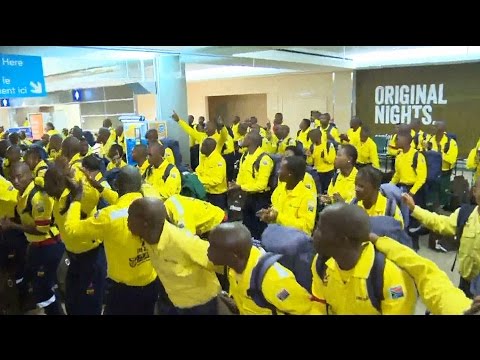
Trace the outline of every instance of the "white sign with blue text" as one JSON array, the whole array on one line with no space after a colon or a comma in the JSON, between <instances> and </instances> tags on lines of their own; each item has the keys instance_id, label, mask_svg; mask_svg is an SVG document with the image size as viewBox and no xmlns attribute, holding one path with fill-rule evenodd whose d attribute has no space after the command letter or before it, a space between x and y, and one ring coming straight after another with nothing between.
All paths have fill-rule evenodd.
<instances>
[{"instance_id":1,"label":"white sign with blue text","mask_svg":"<svg viewBox=\"0 0 480 360\"><path fill-rule=\"evenodd\" d=\"M35 56L27 56L0 54L0 97L16 98L25 97L38 97L47 96L43 71L42 61L41 57Z\"/></svg>"}]
</instances>

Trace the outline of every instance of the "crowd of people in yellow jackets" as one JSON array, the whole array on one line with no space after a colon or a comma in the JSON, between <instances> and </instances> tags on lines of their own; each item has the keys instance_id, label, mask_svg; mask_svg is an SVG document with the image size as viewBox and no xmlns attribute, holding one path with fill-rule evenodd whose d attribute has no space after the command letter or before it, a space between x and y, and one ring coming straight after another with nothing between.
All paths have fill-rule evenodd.
<instances>
[{"instance_id":1,"label":"crowd of people in yellow jackets","mask_svg":"<svg viewBox=\"0 0 480 360\"><path fill-rule=\"evenodd\" d=\"M58 132L50 122L41 141L33 144L22 134L8 133L0 126L0 157L2 161L0 181L0 270L13 276L21 313L32 305L50 315L152 315L156 313L182 315L217 315L220 301L236 314L414 314L418 296L432 314L476 314L479 304L472 291L480 271L480 253L476 252L480 243L480 207L473 207L459 233L460 208L448 217L425 210L425 189L428 167L423 151L428 149L442 153L442 181L449 181L458 155L457 142L446 134L445 122L437 121L433 135L425 135L417 121L399 127L387 146L389 154L396 157L394 174L390 182L401 189L403 201L410 210L409 229L422 226L440 233L461 235L458 258L461 283L457 288L435 263L417 254L418 240L412 232L413 250L390 238L371 233L369 218L376 216L391 216L407 231L399 202L389 213L389 200L381 190L382 176L377 148L369 128L357 117L352 118L349 130L341 134L328 113L312 111L310 119L303 119L294 133L283 122L283 114L277 113L272 123L262 128L255 116L243 121L237 116L230 122L219 118L195 122L192 115L185 121L174 111L171 118L190 136L191 170L205 189L204 200L186 196L182 192L184 174L180 171L172 149L164 145L156 130L149 130L146 136L147 144L136 144L132 154L135 165L125 163L126 145L122 126L115 127L108 118L98 131L95 146L90 146L81 128L75 127L67 134ZM276 260L265 270L258 289L268 305L263 306L256 301L251 287L268 254L258 243L269 223L293 229L311 238L314 251L311 267L312 285L307 289L300 285L291 269ZM242 222L228 221L232 193L240 194ZM62 294L58 285L57 270L66 253L69 262ZM466 165L479 173L480 143L469 154ZM382 281L379 289L371 289L372 276L381 263ZM473 192L476 203L480 203L480 185L477 181ZM107 175L117 169L113 182Z\"/></svg>"}]
</instances>

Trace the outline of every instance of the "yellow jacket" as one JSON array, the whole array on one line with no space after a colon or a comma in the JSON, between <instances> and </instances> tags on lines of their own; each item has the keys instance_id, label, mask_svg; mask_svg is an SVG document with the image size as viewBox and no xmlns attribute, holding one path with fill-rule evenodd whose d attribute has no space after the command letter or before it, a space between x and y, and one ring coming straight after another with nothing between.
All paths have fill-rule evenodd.
<instances>
[{"instance_id":1,"label":"yellow jacket","mask_svg":"<svg viewBox=\"0 0 480 360\"><path fill-rule=\"evenodd\" d=\"M48 168L48 167L47 163L43 160L41 160L36 166L33 171L33 175L35 180L35 184L36 184L43 188L44 186L44 180L45 174Z\"/></svg>"},{"instance_id":2,"label":"yellow jacket","mask_svg":"<svg viewBox=\"0 0 480 360\"><path fill-rule=\"evenodd\" d=\"M195 171L200 181L204 186L207 192L211 194L224 194L227 190L226 163L222 155L215 151L214 151L207 157L205 157L203 162L199 164Z\"/></svg>"},{"instance_id":3,"label":"yellow jacket","mask_svg":"<svg viewBox=\"0 0 480 360\"><path fill-rule=\"evenodd\" d=\"M261 154L264 153L260 146L253 154L245 153L240 160L239 172L237 178L237 184L240 185L242 190L253 193L258 192L264 192L269 190L268 183L270 176L274 166L273 160L267 155L263 155L260 161L258 170L253 168L254 163ZM256 174L252 174L254 170Z\"/></svg>"},{"instance_id":4,"label":"yellow jacket","mask_svg":"<svg viewBox=\"0 0 480 360\"><path fill-rule=\"evenodd\" d=\"M143 164L139 168L138 163L136 167L139 169L141 175L144 176L145 173L150 164L148 160L149 159L145 160Z\"/></svg>"},{"instance_id":5,"label":"yellow jacket","mask_svg":"<svg viewBox=\"0 0 480 360\"><path fill-rule=\"evenodd\" d=\"M17 204L18 196L18 192L10 182L4 178L5 177L0 176L0 218L6 217L10 218L14 218L15 214L15 208Z\"/></svg>"},{"instance_id":6,"label":"yellow jacket","mask_svg":"<svg viewBox=\"0 0 480 360\"><path fill-rule=\"evenodd\" d=\"M369 216L386 216L387 206L388 202L386 197L379 192L376 203L369 209L365 209L363 201L358 201L357 205L365 210ZM403 218L400 209L398 205L395 205L395 210L394 219L400 222L403 229L404 225Z\"/></svg>"},{"instance_id":7,"label":"yellow jacket","mask_svg":"<svg viewBox=\"0 0 480 360\"><path fill-rule=\"evenodd\" d=\"M304 149L308 149L310 147L311 143L312 142L308 139L307 138L308 134L311 129L309 128L305 129L307 130L299 130L297 133L296 140L302 143Z\"/></svg>"},{"instance_id":8,"label":"yellow jacket","mask_svg":"<svg viewBox=\"0 0 480 360\"><path fill-rule=\"evenodd\" d=\"M76 238L93 239L99 239L104 242L107 261L107 273L109 278L117 282L132 286L144 286L149 284L156 279L156 273L152 266L147 249L144 243L140 242L129 230L127 225L128 209L133 201L142 197L141 193L128 193L119 198L118 202L99 211L95 215L84 220L80 220L80 213L81 207L79 202L73 202L70 207L67 213L65 223L65 231L68 235Z\"/></svg>"},{"instance_id":9,"label":"yellow jacket","mask_svg":"<svg viewBox=\"0 0 480 360\"><path fill-rule=\"evenodd\" d=\"M400 155L401 150L396 148L397 144L397 134L393 134L393 136L389 139L387 147L387 154L396 157L399 153Z\"/></svg>"},{"instance_id":10,"label":"yellow jacket","mask_svg":"<svg viewBox=\"0 0 480 360\"><path fill-rule=\"evenodd\" d=\"M128 165L122 160L118 166L112 161L108 163L106 170L109 171L115 168L119 168L120 169Z\"/></svg>"},{"instance_id":11,"label":"yellow jacket","mask_svg":"<svg viewBox=\"0 0 480 360\"><path fill-rule=\"evenodd\" d=\"M207 254L209 243L195 236L184 230L180 229L166 221L161 235L158 244L154 245L147 244L147 248L151 258L152 263L167 293L169 298L176 307L183 308L189 308L207 303L210 300L218 295L221 290L213 265L208 259Z\"/></svg>"},{"instance_id":12,"label":"yellow jacket","mask_svg":"<svg viewBox=\"0 0 480 360\"><path fill-rule=\"evenodd\" d=\"M313 144L313 151L312 155L313 163L313 167L320 173L324 173L329 172L334 170L334 162L336 155L336 150L331 142L323 142L319 145Z\"/></svg>"},{"instance_id":13,"label":"yellow jacket","mask_svg":"<svg viewBox=\"0 0 480 360\"><path fill-rule=\"evenodd\" d=\"M471 150L469 154L467 159L466 164L467 169L475 171L474 176L474 181L476 181L476 180L480 174L480 163L478 155L477 157L479 147L476 146L476 147Z\"/></svg>"},{"instance_id":14,"label":"yellow jacket","mask_svg":"<svg viewBox=\"0 0 480 360\"><path fill-rule=\"evenodd\" d=\"M304 184L306 187L306 188L310 190L315 197L317 196L317 190L315 182L311 174L307 172L306 172L303 180Z\"/></svg>"},{"instance_id":15,"label":"yellow jacket","mask_svg":"<svg viewBox=\"0 0 480 360\"><path fill-rule=\"evenodd\" d=\"M267 301L276 307L279 313L297 315L303 315L312 313L312 303L310 294L301 286L297 282L293 273L278 263L276 263L266 271L261 289L264 296ZM250 286L250 281L253 269L257 264L260 258L265 252L263 249L252 247L245 270L241 274L237 274L234 270L230 268L228 275L230 287L230 294L233 298L238 308L241 315L272 315L272 311L268 309L257 306L247 293Z\"/></svg>"},{"instance_id":16,"label":"yellow jacket","mask_svg":"<svg viewBox=\"0 0 480 360\"><path fill-rule=\"evenodd\" d=\"M360 257L354 268L347 271L341 270L333 258L327 259L325 278L321 279L317 272L316 265L318 255L316 255L312 263L312 272L313 276L312 289L313 295L323 303L321 313L341 315L376 315L380 314L372 304L368 296L366 281L369 275L374 261L375 251L372 243L365 243ZM387 258L385 262L383 291L384 299L381 303L382 315L405 315L414 314L415 306L417 298L416 289L413 281L408 274ZM391 292L395 287L395 291L400 289L401 296L392 297Z\"/></svg>"},{"instance_id":17,"label":"yellow jacket","mask_svg":"<svg viewBox=\"0 0 480 360\"><path fill-rule=\"evenodd\" d=\"M177 194L170 197L164 202L170 222L180 228L186 229L191 233L200 236L205 233L210 231L224 221L225 215L224 211L220 208L209 203L201 200L183 196Z\"/></svg>"},{"instance_id":18,"label":"yellow jacket","mask_svg":"<svg viewBox=\"0 0 480 360\"><path fill-rule=\"evenodd\" d=\"M374 168L380 169L379 157L378 156L377 145L370 137L364 142L359 141L357 149L358 155L357 163L362 164L371 164Z\"/></svg>"},{"instance_id":19,"label":"yellow jacket","mask_svg":"<svg viewBox=\"0 0 480 360\"><path fill-rule=\"evenodd\" d=\"M331 127L330 134L333 138L335 142L339 143L341 142L338 129L334 126L329 124L326 129L321 128L321 124L318 128L320 129L322 136L322 142L325 142L330 139L328 139L328 135L329 131L328 132L329 127Z\"/></svg>"},{"instance_id":20,"label":"yellow jacket","mask_svg":"<svg viewBox=\"0 0 480 360\"><path fill-rule=\"evenodd\" d=\"M345 177L338 169L338 175L336 180L334 184L334 178L330 183L327 192L328 196L332 196L336 193L339 193L341 197L345 200L346 203L350 203L355 196L355 179L358 172L357 168L353 168L349 176Z\"/></svg>"},{"instance_id":21,"label":"yellow jacket","mask_svg":"<svg viewBox=\"0 0 480 360\"><path fill-rule=\"evenodd\" d=\"M287 190L285 183L279 182L271 197L272 206L278 213L276 220L277 224L294 228L304 232L309 235L311 235L313 231L316 213L317 201L316 196L312 194L311 190L306 187L303 181L301 181L291 190Z\"/></svg>"},{"instance_id":22,"label":"yellow jacket","mask_svg":"<svg viewBox=\"0 0 480 360\"><path fill-rule=\"evenodd\" d=\"M275 144L272 145L276 148L275 149L274 153L280 154L284 154L287 147L290 146L296 146L296 142L294 138L290 137L286 137L286 138L282 140L278 140Z\"/></svg>"},{"instance_id":23,"label":"yellow jacket","mask_svg":"<svg viewBox=\"0 0 480 360\"><path fill-rule=\"evenodd\" d=\"M395 172L391 181L392 184L396 184L400 183L413 186L409 191L414 195L423 186L426 181L427 175L427 167L425 158L423 154L419 152L417 160L417 166L415 170L413 167L414 154L418 151L411 147L407 153L401 152L397 157L395 163Z\"/></svg>"},{"instance_id":24,"label":"yellow jacket","mask_svg":"<svg viewBox=\"0 0 480 360\"><path fill-rule=\"evenodd\" d=\"M170 171L169 175L164 182L163 177L166 169L169 164L167 161L163 161L157 169L152 165L146 170L145 175L146 175L145 180L148 184L152 185L158 192L163 200L167 199L171 196L175 194L179 194L181 190L181 175L177 167L174 166Z\"/></svg>"},{"instance_id":25,"label":"yellow jacket","mask_svg":"<svg viewBox=\"0 0 480 360\"><path fill-rule=\"evenodd\" d=\"M181 128L190 136L195 139L195 141L199 143L201 149L201 145L204 139L205 139L209 136L206 133L197 131L197 130L190 127L184 120L180 120L178 123ZM212 137L216 142L216 151L222 154L223 147L229 135L225 125L220 132L221 133L216 132ZM206 156L201 153L199 148L199 160L200 164ZM233 141L231 145L233 146Z\"/></svg>"},{"instance_id":26,"label":"yellow jacket","mask_svg":"<svg viewBox=\"0 0 480 360\"><path fill-rule=\"evenodd\" d=\"M437 143L435 134L430 136L427 141L432 144L432 150L435 151L441 152L442 156L442 171L447 171L453 169L457 160L458 154L458 148L457 143L454 139L450 139L450 143L448 151L445 153L444 149L449 140L447 134L444 134L439 143Z\"/></svg>"},{"instance_id":27,"label":"yellow jacket","mask_svg":"<svg viewBox=\"0 0 480 360\"><path fill-rule=\"evenodd\" d=\"M352 128L349 128L347 132L347 134L349 141L347 142L342 141L342 143L347 143L353 145L357 149L360 142L360 138L361 128L360 126L356 131Z\"/></svg>"},{"instance_id":28,"label":"yellow jacket","mask_svg":"<svg viewBox=\"0 0 480 360\"><path fill-rule=\"evenodd\" d=\"M65 230L65 224L67 213L72 201L69 189L65 189L60 198L61 199L56 200L53 207L53 215L55 223L58 227L62 240L64 243L67 251L77 254L86 252L99 246L101 242L92 238L71 236L73 235ZM94 216L94 211L89 212L91 213L85 214L85 218Z\"/></svg>"},{"instance_id":29,"label":"yellow jacket","mask_svg":"<svg viewBox=\"0 0 480 360\"><path fill-rule=\"evenodd\" d=\"M50 197L42 190L36 187L36 186L33 180L27 187L22 195L18 194L17 212L18 212L22 225L34 225L38 231L44 233L44 235L36 235L25 233L26 238L30 242L40 242L57 236L59 233L58 229L53 223L52 215L54 200ZM30 194L34 189L38 190L31 199L31 211L28 211L28 198Z\"/></svg>"},{"instance_id":30,"label":"yellow jacket","mask_svg":"<svg viewBox=\"0 0 480 360\"><path fill-rule=\"evenodd\" d=\"M386 237L379 237L374 246L386 255L386 257L408 273L414 280L422 301L430 312L435 315L460 315L470 308L472 300L465 296L464 292L455 286L448 277L434 262L419 255L414 251L396 241Z\"/></svg>"},{"instance_id":31,"label":"yellow jacket","mask_svg":"<svg viewBox=\"0 0 480 360\"><path fill-rule=\"evenodd\" d=\"M460 240L460 247L458 252L459 268L459 272L464 279L471 280L476 276L480 274L480 252L477 250L480 249L480 218L477 205L465 225L462 236ZM449 216L440 215L421 208L416 205L412 215L428 228L439 234L453 236L456 232L456 228L459 208Z\"/></svg>"}]
</instances>

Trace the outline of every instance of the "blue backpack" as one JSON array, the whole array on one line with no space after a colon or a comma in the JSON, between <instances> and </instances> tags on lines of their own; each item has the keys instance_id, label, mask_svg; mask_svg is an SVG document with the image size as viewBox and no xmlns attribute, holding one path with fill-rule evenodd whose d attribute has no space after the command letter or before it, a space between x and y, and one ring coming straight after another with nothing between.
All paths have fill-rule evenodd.
<instances>
[{"instance_id":1,"label":"blue backpack","mask_svg":"<svg viewBox=\"0 0 480 360\"><path fill-rule=\"evenodd\" d=\"M250 286L247 291L247 295L254 301L257 306L270 309L272 311L273 315L277 315L277 311L276 307L267 301L261 289L264 278L267 271L274 264L283 256L279 254L269 253L264 253L256 265L252 270L250 281Z\"/></svg>"},{"instance_id":2,"label":"blue backpack","mask_svg":"<svg viewBox=\"0 0 480 360\"><path fill-rule=\"evenodd\" d=\"M321 186L319 174L318 173L312 166L308 165L306 167L306 173L309 173L312 177L315 183L317 191L317 195L318 193L319 195Z\"/></svg>"},{"instance_id":3,"label":"blue backpack","mask_svg":"<svg viewBox=\"0 0 480 360\"><path fill-rule=\"evenodd\" d=\"M369 274L366 280L366 285L369 299L372 305L376 309L381 313L381 303L384 299L383 289L384 283L384 272L386 259L384 254L376 250L373 264ZM327 270L326 262L329 258L318 256L315 266L318 276L325 282L326 268Z\"/></svg>"},{"instance_id":4,"label":"blue backpack","mask_svg":"<svg viewBox=\"0 0 480 360\"><path fill-rule=\"evenodd\" d=\"M374 216L370 217L369 216L371 231L379 236L386 236L397 241L402 244L408 247L413 248L412 239L402 227L399 221L390 216Z\"/></svg>"},{"instance_id":5,"label":"blue backpack","mask_svg":"<svg viewBox=\"0 0 480 360\"><path fill-rule=\"evenodd\" d=\"M298 283L307 290L311 290L312 279L311 266L314 256L314 250L311 237L303 232L293 228L275 224L269 224L262 234L261 239L262 246L266 251L284 255L278 262L293 272Z\"/></svg>"},{"instance_id":6,"label":"blue backpack","mask_svg":"<svg viewBox=\"0 0 480 360\"><path fill-rule=\"evenodd\" d=\"M427 169L427 175L426 184L432 184L438 182L442 173L442 154L439 152L433 151L424 151L420 152L424 155L426 161ZM413 158L412 167L416 172L417 167L418 163L418 157L419 151L416 151Z\"/></svg>"},{"instance_id":7,"label":"blue backpack","mask_svg":"<svg viewBox=\"0 0 480 360\"><path fill-rule=\"evenodd\" d=\"M172 150L174 157L175 161L175 165L180 169L182 165L182 156L180 150L179 142L177 140L169 138L165 138L160 140L163 145L165 148L169 148Z\"/></svg>"}]
</instances>

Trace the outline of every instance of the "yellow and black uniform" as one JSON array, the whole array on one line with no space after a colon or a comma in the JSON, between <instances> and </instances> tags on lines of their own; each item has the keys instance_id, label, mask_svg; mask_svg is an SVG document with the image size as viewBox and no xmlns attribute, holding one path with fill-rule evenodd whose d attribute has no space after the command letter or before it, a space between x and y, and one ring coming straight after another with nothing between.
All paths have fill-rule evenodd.
<instances>
[{"instance_id":1,"label":"yellow and black uniform","mask_svg":"<svg viewBox=\"0 0 480 360\"><path fill-rule=\"evenodd\" d=\"M376 168L380 169L379 157L378 156L377 146L375 142L374 142L369 136L365 142L359 141L357 149L358 152L357 165L359 168L367 165L371 165Z\"/></svg>"},{"instance_id":2,"label":"yellow and black uniform","mask_svg":"<svg viewBox=\"0 0 480 360\"><path fill-rule=\"evenodd\" d=\"M195 139L195 141L199 143L201 148L202 141L209 137L206 133L197 131L197 130L190 127L185 121L180 119L178 122L179 126L190 136ZM225 125L220 132L217 132L210 137L216 141L216 150L220 154L222 154L223 147L226 141L228 136L228 132ZM200 164L204 160L205 156L200 151L199 158Z\"/></svg>"},{"instance_id":3,"label":"yellow and black uniform","mask_svg":"<svg viewBox=\"0 0 480 360\"><path fill-rule=\"evenodd\" d=\"M291 190L287 190L285 183L279 183L279 184L274 191L271 198L273 209L277 211L278 214L275 222L280 225L291 227L304 232L310 236L313 231L315 221L317 202L317 198L305 185L303 181L301 181Z\"/></svg>"},{"instance_id":4,"label":"yellow and black uniform","mask_svg":"<svg viewBox=\"0 0 480 360\"><path fill-rule=\"evenodd\" d=\"M375 247L384 254L389 259L409 274L413 278L422 301L433 315L461 315L472 306L472 300L467 297L462 290L454 286L449 278L434 262L419 255L414 251L396 241L386 237L379 237L375 243Z\"/></svg>"},{"instance_id":5,"label":"yellow and black uniform","mask_svg":"<svg viewBox=\"0 0 480 360\"><path fill-rule=\"evenodd\" d=\"M43 188L44 186L44 180L45 174L48 169L48 164L43 160L41 160L36 166L33 171L33 174L35 181L36 184Z\"/></svg>"},{"instance_id":6,"label":"yellow and black uniform","mask_svg":"<svg viewBox=\"0 0 480 360\"><path fill-rule=\"evenodd\" d=\"M169 163L173 165L175 165L175 158L172 149L168 147L164 147L165 151L164 159ZM159 141L158 141L160 145L164 146L160 139Z\"/></svg>"},{"instance_id":7,"label":"yellow and black uniform","mask_svg":"<svg viewBox=\"0 0 480 360\"><path fill-rule=\"evenodd\" d=\"M298 284L294 275L292 272L277 262L270 267L266 272L261 286L261 290L266 300L277 309L277 314L307 315L312 313L312 303L310 294L303 287ZM265 252L265 250L252 246L246 267L243 273L239 274L230 268L228 275L230 287L229 288L229 293L233 298L238 308L241 315L272 315L272 310L258 306L247 293L250 287L252 272L262 256Z\"/></svg>"},{"instance_id":8,"label":"yellow and black uniform","mask_svg":"<svg viewBox=\"0 0 480 360\"><path fill-rule=\"evenodd\" d=\"M372 205L369 209L366 209L362 201L358 201L356 204L365 210L369 216L391 216L387 214L388 208L387 210L388 201L386 197L379 192L376 203ZM394 218L401 223L402 227L404 226L403 218L400 209L396 203L395 208Z\"/></svg>"},{"instance_id":9,"label":"yellow and black uniform","mask_svg":"<svg viewBox=\"0 0 480 360\"><path fill-rule=\"evenodd\" d=\"M261 234L267 225L260 221L256 214L260 210L268 207L271 195L269 185L269 180L274 167L274 162L268 155L264 153L261 147L258 147L253 154L246 152L240 160L239 172L236 183L240 186L242 190L246 192L245 204L242 210L243 216L243 223L250 231L255 239L260 239Z\"/></svg>"},{"instance_id":10,"label":"yellow and black uniform","mask_svg":"<svg viewBox=\"0 0 480 360\"><path fill-rule=\"evenodd\" d=\"M412 128L411 132L412 138L412 144L411 146L420 151L424 151L424 144L426 141L428 137L427 133L423 132L425 131L420 130L416 133Z\"/></svg>"},{"instance_id":11,"label":"yellow and black uniform","mask_svg":"<svg viewBox=\"0 0 480 360\"><path fill-rule=\"evenodd\" d=\"M152 165L148 167L144 174L145 181L157 190L162 200L166 200L171 196L175 194L179 194L181 190L181 175L177 167L174 166L166 161L163 161L158 168Z\"/></svg>"},{"instance_id":12,"label":"yellow and black uniform","mask_svg":"<svg viewBox=\"0 0 480 360\"><path fill-rule=\"evenodd\" d=\"M375 254L373 243L365 243L358 261L354 268L347 270L342 270L333 258L328 259L325 264L325 276L321 278L317 271L317 261L318 255L316 255L312 263L313 280L312 285L312 293L320 302L321 313L325 314L346 315L409 315L414 314L417 297L415 284L408 274L387 258L385 260L383 288L383 298L380 302L381 313L374 307L368 293L366 280L372 271Z\"/></svg>"},{"instance_id":13,"label":"yellow and black uniform","mask_svg":"<svg viewBox=\"0 0 480 360\"><path fill-rule=\"evenodd\" d=\"M395 164L395 171L391 183L397 185L405 185L410 193L414 195L420 190L426 181L427 173L427 167L424 155L418 151L416 168L413 167L414 163L414 158L417 151L412 147L405 153L401 152L397 157Z\"/></svg>"},{"instance_id":14,"label":"yellow and black uniform","mask_svg":"<svg viewBox=\"0 0 480 360\"><path fill-rule=\"evenodd\" d=\"M442 137L440 141L437 142L435 135L431 135L426 142L431 143L432 146L431 150L439 152L442 154L442 172L451 172L454 167L457 160L458 154L458 149L457 142L453 139L449 138L445 132Z\"/></svg>"},{"instance_id":15,"label":"yellow and black uniform","mask_svg":"<svg viewBox=\"0 0 480 360\"><path fill-rule=\"evenodd\" d=\"M169 197L164 203L168 216L169 221L178 227L187 230L192 234L200 236L210 231L225 220L225 214L223 209L201 200L183 196L177 194Z\"/></svg>"},{"instance_id":16,"label":"yellow and black uniform","mask_svg":"<svg viewBox=\"0 0 480 360\"><path fill-rule=\"evenodd\" d=\"M480 174L480 157L478 156L480 149L480 147L477 146L471 150L468 156L466 163L466 167L467 169L475 171L473 177L474 183Z\"/></svg>"},{"instance_id":17,"label":"yellow and black uniform","mask_svg":"<svg viewBox=\"0 0 480 360\"><path fill-rule=\"evenodd\" d=\"M296 140L302 143L304 149L309 149L311 144L311 140L307 139L309 131L312 129L308 128L304 130L298 130L296 138Z\"/></svg>"},{"instance_id":18,"label":"yellow and black uniform","mask_svg":"<svg viewBox=\"0 0 480 360\"><path fill-rule=\"evenodd\" d=\"M60 239L58 227L53 224L52 215L54 200L32 181L21 195L18 196L17 211L21 222L23 226L33 226L35 230L41 233L36 235L25 232L25 235L30 244L28 252L26 268L30 270L33 276L32 280L33 296L37 307L44 308L46 315L57 315L63 312L53 290L57 283L57 269L64 252L64 246Z\"/></svg>"},{"instance_id":19,"label":"yellow and black uniform","mask_svg":"<svg viewBox=\"0 0 480 360\"><path fill-rule=\"evenodd\" d=\"M396 157L399 153L400 155L401 150L397 148L397 139L398 135L397 134L393 134L391 138L389 139L387 147L387 154L391 156Z\"/></svg>"},{"instance_id":20,"label":"yellow and black uniform","mask_svg":"<svg viewBox=\"0 0 480 360\"><path fill-rule=\"evenodd\" d=\"M303 181L305 186L313 195L317 196L317 187L315 181L310 173L306 172Z\"/></svg>"},{"instance_id":21,"label":"yellow and black uniform","mask_svg":"<svg viewBox=\"0 0 480 360\"><path fill-rule=\"evenodd\" d=\"M322 141L319 145L313 144L310 149L313 166L319 175L320 181L320 185L321 189L317 189L321 194L326 193L329 185L334 174L334 162L336 155L336 151L334 146L332 142L328 141Z\"/></svg>"},{"instance_id":22,"label":"yellow and black uniform","mask_svg":"<svg viewBox=\"0 0 480 360\"><path fill-rule=\"evenodd\" d=\"M0 176L0 218L5 218L3 217L12 218L15 216L15 208L17 203L18 195L18 191L14 188L12 184L2 176Z\"/></svg>"},{"instance_id":23,"label":"yellow and black uniform","mask_svg":"<svg viewBox=\"0 0 480 360\"><path fill-rule=\"evenodd\" d=\"M461 276L460 287L464 291L469 293L469 285L466 289L462 288L475 277L480 274L480 252L477 250L480 249L480 217L477 205L470 215L465 225L460 241L460 246L458 252L459 268L459 272ZM423 225L439 234L451 236L456 235L457 225L457 221L460 209L457 209L454 213L449 216L445 216L430 212L418 206L417 205L411 215L420 221Z\"/></svg>"},{"instance_id":24,"label":"yellow and black uniform","mask_svg":"<svg viewBox=\"0 0 480 360\"><path fill-rule=\"evenodd\" d=\"M287 147L290 146L296 146L296 141L294 138L290 137L286 137L285 139L279 140L274 145L275 149L274 153L283 155L284 154Z\"/></svg>"},{"instance_id":25,"label":"yellow and black uniform","mask_svg":"<svg viewBox=\"0 0 480 360\"><path fill-rule=\"evenodd\" d=\"M355 196L355 179L358 172L357 168L353 168L350 174L345 177L339 169L330 182L327 193L331 198L335 193L339 193L340 195L346 203L350 203Z\"/></svg>"},{"instance_id":26,"label":"yellow and black uniform","mask_svg":"<svg viewBox=\"0 0 480 360\"><path fill-rule=\"evenodd\" d=\"M115 142L116 143L122 146L123 150L123 152L125 155L127 151L126 146L125 135L123 132L121 136L116 135Z\"/></svg>"},{"instance_id":27,"label":"yellow and black uniform","mask_svg":"<svg viewBox=\"0 0 480 360\"><path fill-rule=\"evenodd\" d=\"M104 250L100 241L93 238L75 236L65 231L65 224L67 213L72 202L72 196L69 189L65 189L60 198L55 201L53 208L53 215L66 249L70 263L67 271L66 282L65 306L68 315L101 315L106 274L106 266ZM94 210L87 214L83 211L82 217L90 217L94 215Z\"/></svg>"},{"instance_id":28,"label":"yellow and black uniform","mask_svg":"<svg viewBox=\"0 0 480 360\"><path fill-rule=\"evenodd\" d=\"M107 296L105 314L147 314L152 315L154 311L154 306L158 296L158 285L156 281L157 275L151 263L145 243L136 240L135 236L130 232L127 225L128 209L132 202L142 197L142 193L127 193L119 198L116 204L106 207L87 219L81 221L81 206L79 202L72 202L67 213L64 227L67 235L80 239L98 239L104 242L107 265L107 274L112 283L112 287Z\"/></svg>"},{"instance_id":29,"label":"yellow and black uniform","mask_svg":"<svg viewBox=\"0 0 480 360\"><path fill-rule=\"evenodd\" d=\"M332 137L334 142L338 144L341 142L338 129L332 124L329 124L325 129L320 126L318 128L321 132L322 138L322 142L332 141L328 139L328 135L329 133Z\"/></svg>"},{"instance_id":30,"label":"yellow and black uniform","mask_svg":"<svg viewBox=\"0 0 480 360\"><path fill-rule=\"evenodd\" d=\"M109 171L115 169L113 168L118 168L120 169L128 165L122 160L118 166L112 161L108 163L106 170Z\"/></svg>"},{"instance_id":31,"label":"yellow and black uniform","mask_svg":"<svg viewBox=\"0 0 480 360\"><path fill-rule=\"evenodd\" d=\"M209 261L207 254L209 243L165 221L162 233L157 244L153 245L146 244L153 266L166 290L168 297L179 310L180 314L194 314L197 309L206 314L216 314L216 296L220 293L221 288L214 270L213 264Z\"/></svg>"},{"instance_id":32,"label":"yellow and black uniform","mask_svg":"<svg viewBox=\"0 0 480 360\"><path fill-rule=\"evenodd\" d=\"M458 154L458 149L457 144L455 140L448 137L446 133L444 133L440 141L437 142L435 135L430 136L426 142L432 145L431 150L439 152L442 154L442 173L440 178L439 193L439 199L440 205L444 206L448 204L450 196L449 195L450 181L452 170L455 166L457 160Z\"/></svg>"},{"instance_id":33,"label":"yellow and black uniform","mask_svg":"<svg viewBox=\"0 0 480 360\"><path fill-rule=\"evenodd\" d=\"M239 140L241 136L238 131L238 130L240 123L236 123L238 124L234 124L232 125L233 139L234 141L238 141Z\"/></svg>"},{"instance_id":34,"label":"yellow and black uniform","mask_svg":"<svg viewBox=\"0 0 480 360\"><path fill-rule=\"evenodd\" d=\"M360 142L361 127L358 127L357 130L352 129L354 128L349 128L347 132L347 136L349 140L348 142L344 141L341 142L343 143L347 143L353 145L357 150Z\"/></svg>"},{"instance_id":35,"label":"yellow and black uniform","mask_svg":"<svg viewBox=\"0 0 480 360\"><path fill-rule=\"evenodd\" d=\"M145 160L141 166L140 167L137 163L136 167L139 169L141 175L144 176L145 173L150 164L148 160Z\"/></svg>"},{"instance_id":36,"label":"yellow and black uniform","mask_svg":"<svg viewBox=\"0 0 480 360\"><path fill-rule=\"evenodd\" d=\"M226 161L222 155L215 151L213 151L209 156L204 158L204 159L195 170L199 180L204 186L207 193L207 198L210 203L223 209L227 209L227 166Z\"/></svg>"}]
</instances>

